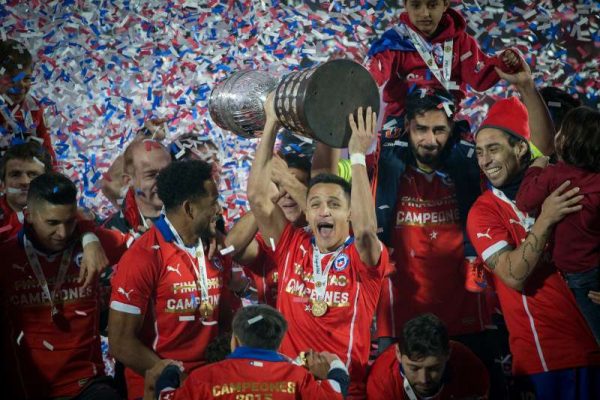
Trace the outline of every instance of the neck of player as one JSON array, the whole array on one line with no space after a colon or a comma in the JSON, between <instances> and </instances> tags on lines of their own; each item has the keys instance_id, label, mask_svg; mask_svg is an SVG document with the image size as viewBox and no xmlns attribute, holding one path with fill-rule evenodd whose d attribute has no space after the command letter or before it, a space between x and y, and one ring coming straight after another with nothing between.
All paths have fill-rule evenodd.
<instances>
[{"instance_id":1,"label":"neck of player","mask_svg":"<svg viewBox=\"0 0 600 400\"><path fill-rule=\"evenodd\" d=\"M183 241L185 246L190 247L196 246L200 237L199 235L195 233L191 226L185 218L185 217L176 212L172 213L166 213L168 219L179 235Z\"/></svg>"},{"instance_id":2,"label":"neck of player","mask_svg":"<svg viewBox=\"0 0 600 400\"><path fill-rule=\"evenodd\" d=\"M147 203L136 198L136 202L139 210L143 217L148 218L155 218L159 216L160 216L162 210L162 206L158 207Z\"/></svg>"}]
</instances>

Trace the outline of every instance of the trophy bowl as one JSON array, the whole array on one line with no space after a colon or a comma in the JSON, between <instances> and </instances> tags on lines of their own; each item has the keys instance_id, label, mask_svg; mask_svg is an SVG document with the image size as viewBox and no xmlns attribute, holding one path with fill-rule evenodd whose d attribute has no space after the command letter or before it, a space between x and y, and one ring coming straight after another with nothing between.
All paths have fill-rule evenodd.
<instances>
[{"instance_id":1,"label":"trophy bowl","mask_svg":"<svg viewBox=\"0 0 600 400\"><path fill-rule=\"evenodd\" d=\"M262 131L266 120L264 105L268 94L276 88L277 80L264 71L244 70L235 73L214 87L210 95L208 105L210 116L217 125L223 129L245 138L256 138L255 131Z\"/></svg>"},{"instance_id":2,"label":"trophy bowl","mask_svg":"<svg viewBox=\"0 0 600 400\"><path fill-rule=\"evenodd\" d=\"M298 134L309 137L336 148L346 148L351 135L351 129L348 119L349 113L355 113L360 106L364 109L370 106L374 112L379 113L380 106L379 91L376 83L368 71L361 65L351 60L343 59L336 59L319 65L310 69L290 73L281 79L275 92L275 110L278 118L284 127Z\"/></svg>"}]
</instances>

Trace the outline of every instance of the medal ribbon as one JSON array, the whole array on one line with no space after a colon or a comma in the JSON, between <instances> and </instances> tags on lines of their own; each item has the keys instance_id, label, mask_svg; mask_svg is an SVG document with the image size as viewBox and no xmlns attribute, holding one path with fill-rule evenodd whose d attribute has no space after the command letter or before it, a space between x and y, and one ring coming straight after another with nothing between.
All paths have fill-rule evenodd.
<instances>
[{"instance_id":1,"label":"medal ribbon","mask_svg":"<svg viewBox=\"0 0 600 400\"><path fill-rule=\"evenodd\" d=\"M443 45L443 55L442 68L441 72L431 52L426 50L426 45L421 36L414 32L411 28L407 27L407 30L412 42L420 56L439 82L448 90L457 89L456 83L450 81L453 55L453 40L451 39L446 40Z\"/></svg>"},{"instance_id":2,"label":"medal ribbon","mask_svg":"<svg viewBox=\"0 0 600 400\"><path fill-rule=\"evenodd\" d=\"M207 269L205 257L202 240L198 238L198 243L194 249L194 253L197 263L195 263L179 234L172 225L165 215L165 221L171 230L176 240L176 245L184 250L192 262L193 269L196 279L196 290L200 293L201 299L201 303L208 301L209 294L208 291L208 284Z\"/></svg>"},{"instance_id":3,"label":"medal ribbon","mask_svg":"<svg viewBox=\"0 0 600 400\"><path fill-rule=\"evenodd\" d=\"M329 260L324 270L322 269L321 260L321 254L313 239L313 281L315 285L314 289L316 294L316 300L320 300L324 301L326 292L329 271L335 260L339 255L353 240L353 238L349 236L341 246L337 249Z\"/></svg>"},{"instance_id":4,"label":"medal ribbon","mask_svg":"<svg viewBox=\"0 0 600 400\"><path fill-rule=\"evenodd\" d=\"M55 284L51 294L49 288L49 287L35 250L31 242L24 235L23 237L24 249L35 276L40 286L44 293L49 299L51 307L51 317L57 313L58 313L54 301L57 294L60 290L65 281L66 275L71 259L74 245L72 245L67 249L63 251L61 260Z\"/></svg>"}]
</instances>

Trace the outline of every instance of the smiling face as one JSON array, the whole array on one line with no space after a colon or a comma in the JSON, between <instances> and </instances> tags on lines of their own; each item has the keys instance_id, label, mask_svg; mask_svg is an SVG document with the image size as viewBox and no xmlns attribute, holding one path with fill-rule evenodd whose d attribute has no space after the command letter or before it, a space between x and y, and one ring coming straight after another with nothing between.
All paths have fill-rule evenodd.
<instances>
[{"instance_id":1,"label":"smiling face","mask_svg":"<svg viewBox=\"0 0 600 400\"><path fill-rule=\"evenodd\" d=\"M306 217L309 224L315 237L316 243L320 250L324 252L328 252L333 251L342 244L349 234L350 206L349 199L344 190L340 185L332 183L318 183L311 187L308 193Z\"/></svg>"},{"instance_id":2,"label":"smiling face","mask_svg":"<svg viewBox=\"0 0 600 400\"><path fill-rule=\"evenodd\" d=\"M210 239L216 235L216 225L220 214L221 208L218 201L218 191L215 183L212 179L206 181L203 183L206 194L194 200L190 201L193 216L192 221L194 233L203 239Z\"/></svg>"},{"instance_id":3,"label":"smiling face","mask_svg":"<svg viewBox=\"0 0 600 400\"><path fill-rule=\"evenodd\" d=\"M449 6L449 1L443 0L405 0L405 8L408 14L410 20L413 25L428 37L434 34L444 13Z\"/></svg>"},{"instance_id":4,"label":"smiling face","mask_svg":"<svg viewBox=\"0 0 600 400\"><path fill-rule=\"evenodd\" d=\"M157 194L157 190L156 179L160 170L166 167L171 162L171 158L168 152L161 146L137 146L134 150L132 168L130 172L131 175L125 174L124 177L125 182L129 183L134 189L136 197L136 201L142 210L153 209L161 210L162 202Z\"/></svg>"},{"instance_id":5,"label":"smiling face","mask_svg":"<svg viewBox=\"0 0 600 400\"><path fill-rule=\"evenodd\" d=\"M2 83L0 86L5 94L13 104L19 104L25 99L33 83L32 72L32 65L28 65L22 69L18 70L11 74L6 74L1 77Z\"/></svg>"},{"instance_id":6,"label":"smiling face","mask_svg":"<svg viewBox=\"0 0 600 400\"><path fill-rule=\"evenodd\" d=\"M517 142L514 146L510 144L508 134L499 129L493 128L484 128L477 133L476 140L476 150L478 162L481 169L494 187L500 187L511 181L519 172L523 167L521 159L527 152L528 148L528 144L523 141Z\"/></svg>"},{"instance_id":7,"label":"smiling face","mask_svg":"<svg viewBox=\"0 0 600 400\"><path fill-rule=\"evenodd\" d=\"M6 162L5 171L5 175L3 181L3 185L5 189L7 201L13 210L20 211L27 205L27 194L31 180L45 172L45 168L43 164L32 159L11 159Z\"/></svg>"},{"instance_id":8,"label":"smiling face","mask_svg":"<svg viewBox=\"0 0 600 400\"><path fill-rule=\"evenodd\" d=\"M70 204L66 205L50 203L44 200L35 200L28 208L25 213L27 221L32 227L38 242L45 249L51 252L57 252L65 249L69 244L73 238L74 231L77 223L77 209L76 204Z\"/></svg>"}]
</instances>

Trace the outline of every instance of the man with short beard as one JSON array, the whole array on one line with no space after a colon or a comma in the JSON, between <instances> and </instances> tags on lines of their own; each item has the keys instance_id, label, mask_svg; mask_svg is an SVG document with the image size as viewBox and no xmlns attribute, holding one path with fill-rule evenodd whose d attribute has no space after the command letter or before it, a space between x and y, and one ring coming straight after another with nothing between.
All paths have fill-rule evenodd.
<instances>
[{"instance_id":1,"label":"man with short beard","mask_svg":"<svg viewBox=\"0 0 600 400\"><path fill-rule=\"evenodd\" d=\"M454 101L447 92L415 90L406 100L406 137L383 144L377 178L376 211L383 241L392 248L391 257L397 271L383 284L377 315L378 335L382 351L392 341L388 338L398 337L405 322L421 313L433 313L444 322L452 338L466 344L483 360L492 375L492 392L497 393L504 376L494 361L494 354L484 329L489 320L483 296L465 289L465 274L470 272L472 261L477 255L466 234L466 219L470 208L481 192L481 181L473 144L461 136L460 124L453 121ZM549 154L552 148L552 139L539 130L533 130L531 141L543 152ZM526 104L536 108L541 98L535 88L518 86L518 90ZM503 79L510 80L515 77L496 70ZM526 66L526 74L531 78L531 71Z\"/></svg>"},{"instance_id":2,"label":"man with short beard","mask_svg":"<svg viewBox=\"0 0 600 400\"><path fill-rule=\"evenodd\" d=\"M139 238L119 262L112 284L109 324L109 338L110 352L127 367L126 374L129 399L143 397L143 374L161 359L172 359L183 362L186 372L205 364L204 354L207 344L219 334L219 321L224 311L223 298L231 271L230 260L219 256L208 259L208 245L215 232L219 210L217 186L211 176L211 166L202 161L173 162L161 171L157 178L158 196L165 206L165 212L144 235Z\"/></svg>"}]
</instances>

